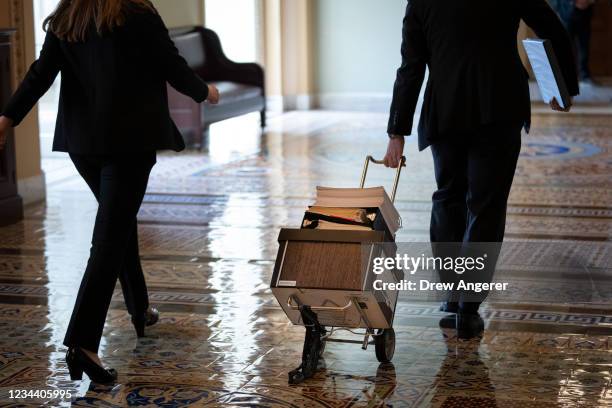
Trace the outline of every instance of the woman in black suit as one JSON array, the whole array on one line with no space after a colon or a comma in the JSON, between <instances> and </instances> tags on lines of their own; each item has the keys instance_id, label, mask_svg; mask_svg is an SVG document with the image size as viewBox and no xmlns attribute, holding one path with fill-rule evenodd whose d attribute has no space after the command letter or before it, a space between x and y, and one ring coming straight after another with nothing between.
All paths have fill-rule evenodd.
<instances>
[{"instance_id":1,"label":"woman in black suit","mask_svg":"<svg viewBox=\"0 0 612 408\"><path fill-rule=\"evenodd\" d=\"M0 149L4 143L8 127L17 126L52 84L60 71L62 76L59 106L53 150L67 152L99 203L88 264L81 284L64 342L68 349L66 359L72 379L81 379L84 370L93 382L110 383L116 381L116 370L102 368L97 354L105 320L116 281L120 279L127 306L138 335L143 337L145 325L154 324L158 318L157 311L149 307L147 290L139 258L136 217L144 196L150 172L156 161L156 151L168 149L179 151L186 147L169 114L166 83L198 102L218 103L218 90L205 82L190 69L175 47L161 18L148 0L61 0L55 12L45 20L46 37L40 57L32 66L0 117Z\"/></svg>"}]
</instances>

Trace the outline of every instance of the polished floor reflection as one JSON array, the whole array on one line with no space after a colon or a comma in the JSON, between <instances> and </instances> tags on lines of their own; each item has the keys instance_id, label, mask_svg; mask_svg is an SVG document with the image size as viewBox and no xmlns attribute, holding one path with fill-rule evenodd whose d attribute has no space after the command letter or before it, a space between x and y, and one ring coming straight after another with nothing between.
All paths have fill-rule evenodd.
<instances>
[{"instance_id":1,"label":"polished floor reflection","mask_svg":"<svg viewBox=\"0 0 612 408\"><path fill-rule=\"evenodd\" d=\"M257 117L248 116L214 126L207 151L160 155L140 216L141 253L153 303L163 315L146 339L137 340L118 290L115 295L102 342L103 359L121 373L114 388L70 381L63 358L65 350L61 343L87 256L96 207L93 198L65 158L54 154L45 159L48 184L48 203L28 208L24 222L0 229L0 406L135 406L396 407L612 407L612 304L606 301L570 303L560 294L556 303L532 302L488 303L484 311L488 328L482 341L459 342L452 332L442 332L436 324L442 315L433 304L417 304L401 298L396 316L397 349L393 364L378 365L374 353L349 344L328 344L322 369L315 378L300 386L287 385L287 372L299 364L304 329L290 325L268 288L276 250L279 227L298 224L318 185L356 186L365 154L382 155L385 149L385 115L372 113L293 112L273 117L265 135L258 134ZM542 265L542 274L588 285L595 274L602 283L612 278L610 243L612 218L612 115L586 111L566 116L537 112L532 133L526 136L510 203L507 234L509 240L572 241L593 255L593 270L551 270ZM409 139L407 166L397 198L404 226L397 239L404 241L427 241L433 177L430 152L417 153L415 139ZM10 400L10 390L63 389L74 393L72 400ZM377 169L372 172L372 185L388 184L392 178L388 171Z\"/></svg>"}]
</instances>

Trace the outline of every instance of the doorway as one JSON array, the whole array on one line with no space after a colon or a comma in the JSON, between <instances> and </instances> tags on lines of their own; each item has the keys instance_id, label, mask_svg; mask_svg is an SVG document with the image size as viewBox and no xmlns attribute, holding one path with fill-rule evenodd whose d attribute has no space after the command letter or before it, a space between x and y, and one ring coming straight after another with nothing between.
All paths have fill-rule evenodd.
<instances>
[{"instance_id":1,"label":"doorway","mask_svg":"<svg viewBox=\"0 0 612 408\"><path fill-rule=\"evenodd\" d=\"M205 0L205 26L218 34L221 40L224 51L228 58L236 62L262 62L261 10L261 0Z\"/></svg>"},{"instance_id":2,"label":"doorway","mask_svg":"<svg viewBox=\"0 0 612 408\"><path fill-rule=\"evenodd\" d=\"M64 172L73 173L71 165L65 154L52 152L52 145L58 106L60 87L60 76L59 74L54 83L49 90L39 101L38 105L41 153L41 166L45 176L47 186L56 181L65 177ZM47 16L51 14L57 6L60 0L34 0L34 31L35 37L36 57L38 57L42 48L46 34L43 28L43 22Z\"/></svg>"},{"instance_id":3,"label":"doorway","mask_svg":"<svg viewBox=\"0 0 612 408\"><path fill-rule=\"evenodd\" d=\"M205 0L204 6L205 27L214 31L219 37L224 53L230 60L240 63L247 63L256 62L263 65L263 32L262 28L263 8L262 0ZM259 124L260 118L259 113L253 113L213 124L210 130L207 145L208 153L213 157L228 160L235 155L242 155L259 151L261 141ZM226 137L214 137L218 135L235 135L241 139L235 143L228 144Z\"/></svg>"}]
</instances>

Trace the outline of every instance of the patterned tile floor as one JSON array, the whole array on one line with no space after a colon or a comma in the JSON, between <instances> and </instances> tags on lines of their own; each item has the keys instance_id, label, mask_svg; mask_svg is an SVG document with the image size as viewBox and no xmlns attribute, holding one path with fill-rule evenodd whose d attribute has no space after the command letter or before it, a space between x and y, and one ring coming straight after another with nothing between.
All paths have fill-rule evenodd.
<instances>
[{"instance_id":1,"label":"patterned tile floor","mask_svg":"<svg viewBox=\"0 0 612 408\"><path fill-rule=\"evenodd\" d=\"M290 325L268 289L280 226L298 224L305 206L312 201L315 185L356 186L365 154L381 156L385 148L385 114L320 112L290 113L273 117L265 135L259 135L256 117L248 116L214 126L207 151L160 155L140 217L142 255L153 303L161 310L162 318L145 339L137 341L118 290L115 294L102 343L103 360L120 372L118 385L107 387L69 380L61 343L87 255L96 204L66 159L54 154L45 158L48 184L48 203L28 208L24 222L0 229L0 406L140 406L391 407L612 407L612 304L610 300L612 200L612 115L586 113L567 116L537 113L532 133L526 137L510 202L507 239L545 246L556 241L583 248L588 266L553 267L545 262L525 262L522 278L536 295L521 300L486 303L487 332L481 341L459 342L452 332L442 332L436 324L442 316L434 304L415 303L401 296L396 316L397 348L393 364L379 365L372 350L362 351L355 345L329 344L320 373L302 386L288 386L286 373L299 363L304 329ZM413 138L408 143L408 162L397 200L405 225L397 240L426 242L431 193L434 187L430 153L418 153ZM10 399L11 390L70 390L73 399ZM598 300L569 301L569 295L577 291L602 293ZM389 173L375 168L370 183L388 185ZM565 284L562 295L549 288L551 281Z\"/></svg>"}]
</instances>

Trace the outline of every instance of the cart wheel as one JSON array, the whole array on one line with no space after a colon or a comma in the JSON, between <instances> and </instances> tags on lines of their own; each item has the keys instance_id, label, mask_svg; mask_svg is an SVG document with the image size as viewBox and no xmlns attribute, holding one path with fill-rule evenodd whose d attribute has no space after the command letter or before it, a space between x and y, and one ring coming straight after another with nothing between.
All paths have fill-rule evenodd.
<instances>
[{"instance_id":1,"label":"cart wheel","mask_svg":"<svg viewBox=\"0 0 612 408\"><path fill-rule=\"evenodd\" d=\"M375 338L375 348L376 356L379 362L384 363L392 362L391 361L394 355L395 347L395 333L393 328L388 329L378 330L377 336Z\"/></svg>"},{"instance_id":2,"label":"cart wheel","mask_svg":"<svg viewBox=\"0 0 612 408\"><path fill-rule=\"evenodd\" d=\"M305 379L304 374L299 370L302 368L299 368L290 372L289 373L289 381L288 379L289 384L294 385L302 383Z\"/></svg>"}]
</instances>

